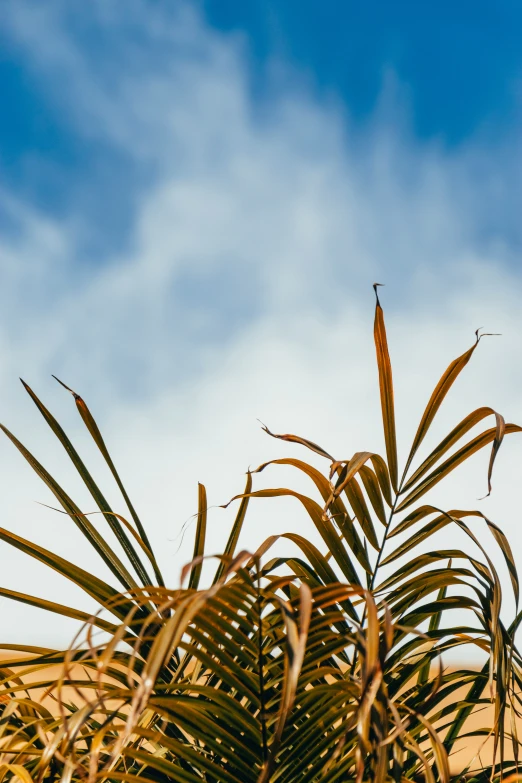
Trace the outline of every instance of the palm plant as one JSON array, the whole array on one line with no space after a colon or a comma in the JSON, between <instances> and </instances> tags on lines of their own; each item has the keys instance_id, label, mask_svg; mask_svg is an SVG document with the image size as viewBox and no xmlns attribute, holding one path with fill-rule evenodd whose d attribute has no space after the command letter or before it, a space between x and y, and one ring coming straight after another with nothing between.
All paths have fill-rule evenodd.
<instances>
[{"instance_id":1,"label":"palm plant","mask_svg":"<svg viewBox=\"0 0 522 783\"><path fill-rule=\"evenodd\" d=\"M446 369L427 403L402 472L398 468L392 375L382 308L376 295L375 335L386 457L363 451L339 461L315 443L293 435L270 435L305 447L328 461L327 474L293 456L264 464L248 476L226 547L210 583L200 587L205 549L207 500L201 484L193 560L184 570L179 589L167 589L143 526L127 494L92 415L82 398L72 392L79 412L121 491L131 520L113 511L60 425L27 384L23 384L70 458L123 550L117 553L51 475L4 426L3 430L56 497L62 507L110 569L116 584L110 585L53 553L0 528L0 538L58 571L98 601L102 610L92 617L76 609L3 588L0 594L82 622L82 630L68 651L10 646L11 656L1 669L0 779L44 780L175 781L186 783L271 783L365 781L518 779L518 736L522 659L514 641L521 614L507 625L501 617L501 581L489 548L473 530L472 522L480 517L505 562L516 604L520 587L512 553L502 530L477 511L443 510L421 501L426 493L478 450L491 444L488 491L495 459L505 434L522 431L490 408L480 408L466 417L414 468L418 452L447 393L476 350L481 337ZM299 534L286 533L263 542L255 552L235 551L251 498L295 497L325 542L323 551ZM314 498L286 488L253 490L253 475L273 464L286 464L305 474L314 487ZM440 654L468 645L478 648L486 659L480 669L443 669ZM451 759L457 742L475 737L492 747L488 761L479 754L463 765ZM451 526L471 542L472 547L435 549L430 541L437 532ZM490 725L468 731L469 714L489 705ZM277 538L289 540L299 555L273 556L270 551ZM467 434L490 416L495 424L466 441Z\"/></svg>"}]
</instances>

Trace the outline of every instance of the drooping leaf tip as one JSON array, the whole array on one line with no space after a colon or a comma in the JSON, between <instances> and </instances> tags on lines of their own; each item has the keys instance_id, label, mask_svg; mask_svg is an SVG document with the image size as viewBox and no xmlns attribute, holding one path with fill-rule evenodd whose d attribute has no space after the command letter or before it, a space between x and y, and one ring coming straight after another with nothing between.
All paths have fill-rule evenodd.
<instances>
[{"instance_id":1,"label":"drooping leaf tip","mask_svg":"<svg viewBox=\"0 0 522 783\"><path fill-rule=\"evenodd\" d=\"M56 376L52 373L52 377L63 387L76 399L80 399L80 396L69 387Z\"/></svg>"},{"instance_id":2,"label":"drooping leaf tip","mask_svg":"<svg viewBox=\"0 0 522 783\"><path fill-rule=\"evenodd\" d=\"M478 344L483 337L488 336L502 336L502 334L500 333L485 333L479 334L480 330L484 327L480 327L475 331L476 339L476 344Z\"/></svg>"}]
</instances>

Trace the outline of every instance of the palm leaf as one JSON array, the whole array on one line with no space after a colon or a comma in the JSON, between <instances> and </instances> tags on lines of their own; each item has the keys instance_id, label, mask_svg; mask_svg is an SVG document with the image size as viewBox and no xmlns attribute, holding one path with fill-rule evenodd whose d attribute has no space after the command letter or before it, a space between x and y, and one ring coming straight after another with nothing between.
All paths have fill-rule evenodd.
<instances>
[{"instance_id":1,"label":"palm leaf","mask_svg":"<svg viewBox=\"0 0 522 783\"><path fill-rule=\"evenodd\" d=\"M491 443L487 480L489 493L494 464L504 436L522 430L488 406L469 413L424 459L420 449L447 394L471 358L480 340L445 369L424 410L399 482L392 371L383 311L376 290L375 337L386 458L365 450L339 461L314 442L296 435L269 435L304 448L330 461L326 474L295 456L264 463L253 473L289 465L310 481L314 498L289 488L253 489L253 474L249 472L238 510L210 587L204 584L207 496L200 483L193 560L181 571L188 588L165 589L147 537L118 475L96 423L82 398L71 390L79 412L118 485L131 514L131 521L112 511L61 426L27 386L29 394L77 468L105 520L116 535L139 581L146 578L143 562L150 562L160 586L138 586L126 567L63 489L10 432L3 429L115 575L124 593L47 550L0 528L0 539L48 565L82 588L112 615L110 620L2 587L0 595L85 623L83 632L68 652L20 645L4 645L12 653L0 675L0 771L8 781L28 774L32 780L176 781L218 783L306 783L431 781L506 781L518 779L517 719L522 713L522 659L515 638L522 612L506 625L501 611L504 586L498 573L493 549L500 555L517 605L520 587L513 554L502 529L479 511L445 510L423 503L422 497L477 451ZM262 542L253 554L236 550L251 498L276 502L278 497L294 497L322 538L322 550L299 533L283 532ZM492 759L481 768L467 760L458 770L450 757L458 740L472 736L490 744ZM476 649L483 657L483 668L447 670L440 665L441 654ZM471 546L437 548L431 539L441 530L466 536ZM469 727L470 715L491 704L480 730ZM495 424L465 443L468 433L490 415ZM271 554L275 542L290 542L295 552ZM486 543L476 529L477 519L491 539ZM414 458L421 462L410 476Z\"/></svg>"}]
</instances>

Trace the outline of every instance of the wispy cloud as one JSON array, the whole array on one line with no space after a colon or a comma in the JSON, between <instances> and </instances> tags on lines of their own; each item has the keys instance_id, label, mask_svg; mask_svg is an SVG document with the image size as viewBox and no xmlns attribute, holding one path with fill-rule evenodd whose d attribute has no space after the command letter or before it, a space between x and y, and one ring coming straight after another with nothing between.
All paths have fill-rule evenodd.
<instances>
[{"instance_id":1,"label":"wispy cloud","mask_svg":"<svg viewBox=\"0 0 522 783\"><path fill-rule=\"evenodd\" d=\"M449 426L473 405L489 404L522 421L520 349L522 287L511 233L484 235L482 218L491 211L491 157L510 180L506 151L486 149L476 139L451 156L435 146L420 146L408 135L396 101L388 102L365 128L351 127L348 112L335 102L319 102L287 78L259 105L251 96L244 40L209 30L191 5L152 5L128 0L125 20L110 4L93 2L80 13L64 2L8 4L3 24L12 46L20 50L75 135L96 140L133 171L130 207L124 242L114 242L95 266L84 262L82 243L98 230L87 203L103 196L95 169L87 183L74 182L68 214L60 219L4 192L0 198L9 219L2 236L2 318L0 323L2 420L83 498L82 510L94 509L15 379L22 374L60 416L103 477L104 469L77 421L69 399L49 381L51 371L82 393L91 404L133 497L149 527L164 568L174 583L191 547L175 540L185 520L195 511L197 479L208 485L211 503L222 503L241 489L246 468L289 450L258 432L257 416L273 428L305 434L343 458L361 447L381 450L371 330L374 279L384 283L391 345L395 361L400 415L408 435L414 428L430 389L450 359L468 346L478 325L505 335L482 346L465 381L460 382L440 426ZM67 520L31 502L50 498L6 441L1 447L3 525L95 568ZM62 581L2 545L2 584L64 600ZM293 525L314 536L292 502L268 501L253 508L244 543L251 546L267 534ZM500 459L495 495L482 504L516 541L520 538L516 469ZM24 617L35 618L31 629L16 622L23 609L3 601L4 639L66 640L69 631L24 608ZM467 471L436 501L475 504L484 486ZM221 549L230 517L218 509L211 514L210 549ZM123 509L107 478L102 479L119 510ZM273 474L260 477L259 485L283 480ZM289 470L283 482L295 481Z\"/></svg>"}]
</instances>

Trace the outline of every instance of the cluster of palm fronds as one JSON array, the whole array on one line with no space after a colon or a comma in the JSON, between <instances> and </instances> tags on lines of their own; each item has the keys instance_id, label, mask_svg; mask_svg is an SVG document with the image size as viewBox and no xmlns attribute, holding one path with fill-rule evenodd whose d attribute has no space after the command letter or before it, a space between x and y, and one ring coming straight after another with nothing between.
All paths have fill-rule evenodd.
<instances>
[{"instance_id":1,"label":"cluster of palm fronds","mask_svg":"<svg viewBox=\"0 0 522 783\"><path fill-rule=\"evenodd\" d=\"M114 513L62 428L29 387L28 392L68 454L122 548L119 555L48 472L9 431L3 429L113 573L114 587L57 555L0 528L0 538L53 568L97 600L102 608L93 618L75 609L2 588L0 594L83 622L82 631L68 651L3 645L11 651L0 672L0 778L28 781L178 781L182 783L330 783L334 781L475 780L518 779L518 737L522 659L514 642L520 615L508 626L501 617L501 582L490 553L492 541L504 559L517 603L519 583L510 547L501 530L477 511L443 510L419 502L425 493L478 450L490 444L489 487L495 458L505 433L521 431L490 408L480 408L462 420L414 470L414 460L444 398L481 339L447 368L427 404L402 473L398 469L392 377L382 310L377 297L375 331L386 457L362 451L338 461L316 444L289 434L274 436L304 446L329 461L328 475L296 458L274 460L303 472L314 486L315 499L288 489L253 490L251 472L225 549L212 580L200 588L205 550L207 499L201 484L193 561L185 568L180 589L167 589L145 531L129 499L86 402L73 392L78 409L122 492L132 521ZM252 553L235 551L250 498L289 496L297 498L324 541L323 552L299 534L284 534L300 555L271 556L274 536ZM469 646L481 650L485 662L477 669L444 669L440 654ZM438 531L451 526L470 541L464 548L432 549L429 542ZM464 764L454 752L459 743L478 741L478 752ZM480 729L468 730L470 714L484 707L486 716ZM466 441L468 433L490 415L495 425ZM471 528L478 517L492 540L486 542Z\"/></svg>"}]
</instances>

